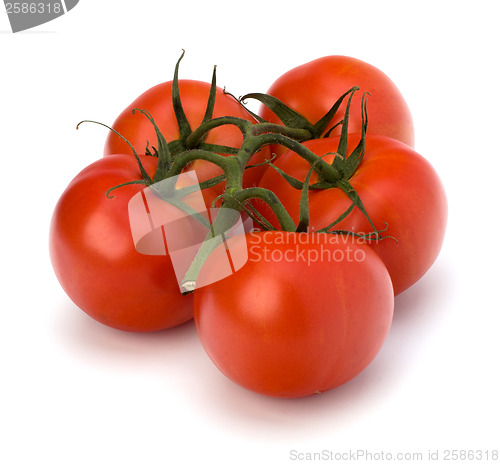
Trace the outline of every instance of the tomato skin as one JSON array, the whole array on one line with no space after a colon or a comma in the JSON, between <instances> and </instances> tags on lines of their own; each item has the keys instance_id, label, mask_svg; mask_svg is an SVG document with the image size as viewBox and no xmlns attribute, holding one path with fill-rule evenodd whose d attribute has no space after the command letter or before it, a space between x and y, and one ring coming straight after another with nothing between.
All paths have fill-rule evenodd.
<instances>
[{"instance_id":1,"label":"tomato skin","mask_svg":"<svg viewBox=\"0 0 500 464\"><path fill-rule=\"evenodd\" d=\"M247 234L229 240L232 255L248 247L248 261L242 268L225 279L194 291L194 316L198 334L205 350L217 367L229 378L244 388L267 396L290 398L306 396L329 390L354 378L373 360L385 340L392 321L394 298L390 278L383 263L366 244L359 244L349 238L322 234L324 241L318 240L320 234L301 234L274 231ZM218 271L217 263L209 260L202 272ZM308 263L304 261L307 254L322 257ZM326 253L344 253L336 255L338 260L326 258Z\"/></svg>"},{"instance_id":2,"label":"tomato skin","mask_svg":"<svg viewBox=\"0 0 500 464\"><path fill-rule=\"evenodd\" d=\"M349 182L358 193L368 213L378 230L388 229L381 234L394 237L397 241L389 238L370 244L386 264L392 278L395 294L401 293L420 279L432 265L439 254L444 238L447 219L447 201L443 186L436 172L427 160L405 144L383 136L367 135L365 156L357 171ZM318 230L334 221L350 206L351 202L345 193L338 188L323 190L311 190L309 194L310 230ZM260 186L274 190L297 224L299 217L300 191L292 188L275 170L269 169L261 180ZM278 167L303 182L311 166L293 152L288 152L275 162ZM336 225L334 229L342 229L367 234L373 230L363 213L356 207L346 218ZM319 156L337 151L339 137L307 141L305 145ZM257 206L273 225L278 226L277 220L263 204ZM348 153L352 152L359 138L350 136L348 146ZM323 158L331 163L331 158ZM316 181L313 175L311 183Z\"/></svg>"},{"instance_id":3,"label":"tomato skin","mask_svg":"<svg viewBox=\"0 0 500 464\"><path fill-rule=\"evenodd\" d=\"M146 147L149 140L150 151L152 146L157 147L157 138L154 127L146 117L139 113L132 114L132 109L137 108L147 110L152 116L167 142L179 139L179 130L172 103L172 82L168 81L157 85L149 89L139 96L126 108L120 114L112 125L114 129L129 141L139 154L145 154ZM204 82L192 80L179 80L179 91L184 111L192 130L196 129L202 121L205 113L211 84ZM233 116L253 122L257 122L239 103L230 96L224 93L223 89L217 87L217 94L212 118L227 116ZM233 125L226 125L210 130L204 142L213 144L239 148L243 140L241 131ZM111 131L105 141L104 156L122 153L132 154L130 147L119 137ZM222 170L213 164L202 160L197 160L191 164L190 168L196 170L197 175L200 182L222 174ZM244 178L245 186L256 186L267 166L262 166L246 170ZM270 157L269 147L264 147L252 157L250 164L259 164ZM223 191L223 184L219 184L217 191L220 195Z\"/></svg>"},{"instance_id":4,"label":"tomato skin","mask_svg":"<svg viewBox=\"0 0 500 464\"><path fill-rule=\"evenodd\" d=\"M142 254L136 251L132 237L128 213L128 203L132 196L144 189L144 185L131 185L120 187L112 192L113 198L107 198L105 194L110 188L128 181L142 179L135 157L122 154L100 159L88 166L73 179L60 198L55 208L51 222L49 244L51 261L58 280L70 299L81 309L94 319L110 327L127 331L144 332L161 330L181 324L192 318L192 297L181 295L169 255L155 256ZM149 175L153 175L156 169L157 158L143 157L142 162Z\"/></svg>"},{"instance_id":5,"label":"tomato skin","mask_svg":"<svg viewBox=\"0 0 500 464\"><path fill-rule=\"evenodd\" d=\"M346 56L334 55L320 58L291 69L280 77L272 84L267 93L277 98L290 107L301 114L311 123L315 123L328 112L338 98L354 86L361 88L353 96L349 118L349 132L360 132L362 127L361 104L363 92L369 92L367 103L370 134L384 135L401 141L412 147L414 146L414 131L413 120L408 106L399 90L386 74L377 68L361 60ZM328 126L327 130L335 125L343 118L348 98L346 96L335 117ZM262 106L260 115L270 122L280 123L279 119L266 107ZM272 146L277 155L287 151L279 146ZM340 135L341 126L339 126L332 131L331 136Z\"/></svg>"}]
</instances>

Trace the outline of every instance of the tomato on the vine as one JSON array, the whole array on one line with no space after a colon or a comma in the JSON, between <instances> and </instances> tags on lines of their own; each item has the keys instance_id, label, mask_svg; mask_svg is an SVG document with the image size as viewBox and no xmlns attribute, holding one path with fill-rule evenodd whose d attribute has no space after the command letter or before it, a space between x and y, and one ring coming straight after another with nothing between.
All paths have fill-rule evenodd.
<instances>
[{"instance_id":1,"label":"tomato on the vine","mask_svg":"<svg viewBox=\"0 0 500 464\"><path fill-rule=\"evenodd\" d=\"M359 196L373 224L369 222L365 214L357 207L332 228L336 230L344 230L365 235L374 232L373 226L387 238L369 242L388 268L397 295L418 281L427 271L437 258L443 242L447 219L447 201L443 186L435 170L427 160L404 143L384 136L367 135L364 157L349 182ZM341 188L331 188L309 190L309 230L317 231L331 224L352 206L352 201ZM262 178L260 186L274 191L297 224L299 220L301 191L294 188L274 169L269 169ZM290 151L281 156L274 164L288 174L302 182L311 168L310 164L294 152ZM303 144L324 160L331 163L338 148L339 136L308 141ZM264 203L256 201L256 206L275 228L280 226ZM352 152L358 141L358 137L350 136L348 140L348 153ZM314 173L310 180L310 185L318 180Z\"/></svg>"},{"instance_id":2,"label":"tomato on the vine","mask_svg":"<svg viewBox=\"0 0 500 464\"><path fill-rule=\"evenodd\" d=\"M392 320L394 299L391 281L384 264L370 247L348 236L270 231L237 236L228 241L231 255L248 253L248 260L242 268L223 279L194 291L194 319L202 345L216 366L230 379L246 389L269 396L294 398L324 392L351 380L369 365L379 351L388 333ZM221 258L227 260L225 253L214 253L203 267L201 275L206 277L220 272Z\"/></svg>"},{"instance_id":3,"label":"tomato on the vine","mask_svg":"<svg viewBox=\"0 0 500 464\"><path fill-rule=\"evenodd\" d=\"M53 267L60 284L73 302L81 309L97 321L114 328L130 331L154 331L168 328L184 323L192 318L192 296L181 294L169 254L160 255L142 254L136 249L132 235L129 213L129 203L132 197L145 189L145 185L137 184L124 185L114 190L106 197L109 190L124 183L142 180L142 175L135 157L123 154L99 159L80 172L70 183L58 201L52 218L50 230L50 255ZM141 162L149 176L153 176L157 166L157 157L141 156ZM189 244L196 243L186 221L185 226L179 225L178 235ZM204 194L208 204L216 195L205 189Z\"/></svg>"},{"instance_id":4,"label":"tomato on the vine","mask_svg":"<svg viewBox=\"0 0 500 464\"><path fill-rule=\"evenodd\" d=\"M154 127L148 119L139 113L132 113L135 108L148 111L151 115L167 142L177 141L180 137L179 126L172 101L173 81L169 81L157 85L149 89L139 96L126 108L122 111L111 127L128 140L138 153L145 154L147 147L151 153L156 145L157 136ZM211 85L205 82L190 80L179 80L178 85L183 111L192 131L198 128L203 120L207 107ZM236 100L217 86L212 118L231 116L257 123L256 119ZM238 128L231 124L227 124L213 129L208 132L203 142L207 144L238 149L241 145L243 138L242 134ZM202 160L196 160L187 168L194 169L200 182L202 182L222 174L222 170L213 164ZM133 154L130 148L115 132L110 132L105 143L104 156L123 153ZM244 175L244 187L256 186L267 166L263 166L248 168ZM270 157L269 148L265 146L251 158L250 165L259 164ZM223 183L218 185L215 189L219 194L223 192Z\"/></svg>"},{"instance_id":5,"label":"tomato on the vine","mask_svg":"<svg viewBox=\"0 0 500 464\"><path fill-rule=\"evenodd\" d=\"M367 91L370 95L369 130L370 134L384 135L403 142L412 147L414 146L414 131L413 120L408 106L400 91L389 77L376 67L356 58L338 55L332 55L313 60L290 70L282 75L272 84L267 93L276 98L306 118L312 125L324 116L340 96L356 85L359 89L352 101L352 105L357 108L361 103L362 95ZM360 132L362 127L361 114L350 114L349 132ZM326 127L324 134L341 121L345 113L346 101L344 101L333 119ZM261 106L260 116L272 123L280 123L279 118L265 106ZM339 135L341 129L339 125L332 130L331 135ZM286 150L279 146L273 146L273 150L280 154Z\"/></svg>"}]
</instances>

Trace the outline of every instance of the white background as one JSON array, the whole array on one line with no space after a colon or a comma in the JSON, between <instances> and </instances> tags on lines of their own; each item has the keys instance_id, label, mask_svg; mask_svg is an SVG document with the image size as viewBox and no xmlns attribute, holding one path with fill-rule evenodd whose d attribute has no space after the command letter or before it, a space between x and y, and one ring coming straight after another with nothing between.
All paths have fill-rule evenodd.
<instances>
[{"instance_id":1,"label":"white background","mask_svg":"<svg viewBox=\"0 0 500 464\"><path fill-rule=\"evenodd\" d=\"M468 450L491 450L500 448L499 313L498 181L500 152L498 146L500 83L496 1L422 1L418 2L374 1L206 1L197 3L165 1L83 0L67 15L27 32L12 34L6 14L0 10L0 125L1 219L0 420L0 462L8 464L64 463L129 464L220 462L225 463L284 463L308 456L294 453L364 450L375 453L422 452L425 459L429 451ZM232 384L213 366L201 348L192 322L167 332L145 335L120 332L95 323L69 301L53 274L48 255L48 226L55 203L69 181L85 166L100 157L107 130L91 124L75 130L76 123L87 118L111 124L120 111L147 88L170 78L182 48L186 49L180 77L210 81L213 64L218 64L218 83L237 96L251 91L264 92L276 78L290 68L324 55L343 54L360 58L382 69L398 85L412 110L416 131L416 149L432 162L446 186L450 210L446 241L438 261L420 282L397 298L394 323L386 343L376 360L358 378L324 395L298 400L275 400L250 393Z\"/></svg>"}]
</instances>

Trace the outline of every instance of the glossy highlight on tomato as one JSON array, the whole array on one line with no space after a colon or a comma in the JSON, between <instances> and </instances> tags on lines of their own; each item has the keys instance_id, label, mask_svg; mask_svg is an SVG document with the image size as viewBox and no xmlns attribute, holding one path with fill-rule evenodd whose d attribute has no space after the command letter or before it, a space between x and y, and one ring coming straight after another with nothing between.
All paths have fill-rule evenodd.
<instances>
[{"instance_id":1,"label":"glossy highlight on tomato","mask_svg":"<svg viewBox=\"0 0 500 464\"><path fill-rule=\"evenodd\" d=\"M415 142L414 127L410 110L403 96L392 80L378 68L359 59L340 55L333 55L319 58L291 69L274 81L267 93L277 98L307 119L313 125L326 114L340 96L356 85L359 89L352 99L352 108L360 108L363 93L369 92L369 133L393 138L413 147ZM335 117L325 129L325 133L337 124L330 135L340 135L341 126L337 125L344 116L347 102L343 101ZM349 122L349 132L356 133L361 132L362 124L361 113L351 111ZM272 123L281 123L275 114L263 105L259 115ZM279 154L285 152L281 146L273 146L273 150Z\"/></svg>"},{"instance_id":2,"label":"glossy highlight on tomato","mask_svg":"<svg viewBox=\"0 0 500 464\"><path fill-rule=\"evenodd\" d=\"M169 255L158 256L139 253L136 249L132 237L128 208L129 200L146 186L139 184L126 185L112 191L109 199L106 195L108 190L123 183L142 179L136 159L132 156L121 154L100 159L88 166L73 179L60 198L55 208L51 222L49 244L51 261L58 280L67 294L76 305L94 319L108 326L127 331L142 332L157 331L173 327L192 319L192 295L181 294ZM150 176L154 174L157 164L157 158L143 155L141 161ZM179 230L179 236L189 238L190 230ZM205 191L209 203L216 195L210 196L210 191Z\"/></svg>"},{"instance_id":3,"label":"glossy highlight on tomato","mask_svg":"<svg viewBox=\"0 0 500 464\"><path fill-rule=\"evenodd\" d=\"M224 279L196 290L194 294L194 315L197 331L204 349L215 364L227 377L246 389L272 397L293 398L321 393L349 381L367 367L379 351L388 333L392 320L394 300L391 280L383 263L370 247L347 236L270 231L238 236L230 240L231 253L243 253L248 249L248 261L241 269ZM218 272L218 254L207 262L201 273Z\"/></svg>"}]
</instances>

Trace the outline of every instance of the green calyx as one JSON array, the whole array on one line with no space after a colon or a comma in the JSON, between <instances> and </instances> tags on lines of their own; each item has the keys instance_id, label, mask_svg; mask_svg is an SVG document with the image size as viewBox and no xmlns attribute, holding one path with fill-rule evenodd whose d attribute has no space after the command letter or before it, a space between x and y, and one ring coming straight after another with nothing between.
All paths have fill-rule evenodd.
<instances>
[{"instance_id":1,"label":"green calyx","mask_svg":"<svg viewBox=\"0 0 500 464\"><path fill-rule=\"evenodd\" d=\"M347 153L349 116L352 97L359 88L353 87L340 98L332 108L338 109L344 97L349 96L344 117L341 123L342 128L336 153L328 153L335 156L330 164L323 161L324 155L320 157L308 151L294 147L290 144L286 145L308 161L311 167L304 181L299 180L291 176L273 164L269 166L276 170L293 188L301 190L300 211L300 217L296 232L304 232L308 230L309 220L309 190L323 190L333 188L340 188L349 198L352 202L350 206L339 218L335 218L331 223L321 228L318 232L327 233L361 235L348 231L334 229L354 208L358 208L365 216L374 231L361 236L370 240L379 240L383 238L375 226L356 191L349 182L357 170L363 158L365 150L365 139L368 122L366 92L362 98L362 128L358 144L351 153ZM316 124L322 123L318 127L323 130L331 119L329 112L325 117ZM309 183L313 172L317 173L318 181ZM282 103L278 107L278 111L282 111Z\"/></svg>"},{"instance_id":2,"label":"green calyx","mask_svg":"<svg viewBox=\"0 0 500 464\"><path fill-rule=\"evenodd\" d=\"M172 106L177 123L179 134L179 138L170 142L161 144L158 137L158 147L152 147L153 153L147 145L145 153L164 159L170 158L184 151L191 149L203 149L207 151L224 154L234 154L238 151L236 147L225 146L205 143L204 140L211 127L206 127L205 123L212 120L214 111L217 92L216 75L216 66L214 66L211 83L204 116L202 121L199 127L193 130L185 113L182 103L179 86L179 67L185 53L184 50L176 64L172 84ZM143 110L134 109L133 112L139 111L145 114Z\"/></svg>"}]
</instances>

